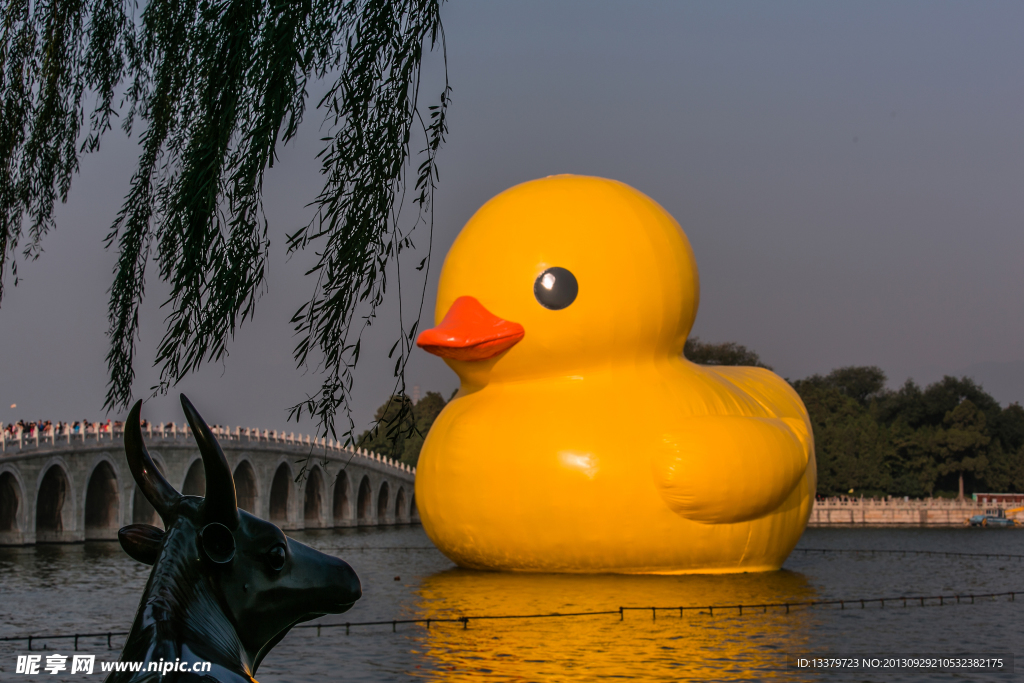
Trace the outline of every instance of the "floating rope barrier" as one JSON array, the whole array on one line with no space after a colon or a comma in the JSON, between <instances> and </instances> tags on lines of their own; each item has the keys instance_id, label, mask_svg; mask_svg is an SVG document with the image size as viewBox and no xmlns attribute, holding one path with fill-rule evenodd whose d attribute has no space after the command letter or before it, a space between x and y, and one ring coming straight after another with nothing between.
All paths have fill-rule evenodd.
<instances>
[{"instance_id":1,"label":"floating rope barrier","mask_svg":"<svg viewBox=\"0 0 1024 683\"><path fill-rule=\"evenodd\" d=\"M381 550L421 551L432 550L437 550L436 546L405 547L395 546L360 546L356 547L342 547L332 549L341 552L358 551Z\"/></svg>"},{"instance_id":2,"label":"floating rope barrier","mask_svg":"<svg viewBox=\"0 0 1024 683\"><path fill-rule=\"evenodd\" d=\"M971 553L921 550L883 549L868 549L812 548L796 548L792 551L808 554L847 553L865 554L916 555L988 559L1003 559L1024 560L1024 554L994 553ZM356 546L354 547L343 547L334 549L340 552L384 550L393 551L432 551L438 549L433 546Z\"/></svg>"},{"instance_id":3,"label":"floating rope barrier","mask_svg":"<svg viewBox=\"0 0 1024 683\"><path fill-rule=\"evenodd\" d=\"M885 550L867 549L807 548L797 548L793 551L811 554L846 553L899 555L920 555L965 558L992 559L1009 559L1024 560L1024 555L1020 554L996 553L974 553L916 550L901 550L889 549Z\"/></svg>"},{"instance_id":4,"label":"floating rope barrier","mask_svg":"<svg viewBox=\"0 0 1024 683\"><path fill-rule=\"evenodd\" d=\"M78 642L80 638L106 638L108 649L112 649L112 644L111 639L115 636L126 636L130 633L127 631L106 631L108 632L69 634L55 634L24 636L18 636L0 637L0 642L21 641L28 641L28 650L32 649L33 640L44 640L73 639L76 652L78 649Z\"/></svg>"},{"instance_id":5,"label":"floating rope barrier","mask_svg":"<svg viewBox=\"0 0 1024 683\"><path fill-rule=\"evenodd\" d=\"M876 597L758 603L745 603L697 606L622 606L614 610L520 614L510 615L468 615L449 617L406 619L298 625L292 630L316 628L319 637L322 629L344 628L347 636L353 627L391 626L394 633L399 625L423 625L429 629L431 624L458 623L467 629L470 621L527 620L592 617L618 615L623 622L628 611L650 612L652 621L657 619L658 613L673 615L678 612L679 618L683 618L687 612L715 616L716 610L720 616L734 612L737 616L767 614L769 610L778 613L790 614L794 609L822 607L844 610L848 607L863 609L875 604L884 609L887 603L901 607L917 607L974 604L976 599L1008 598L1013 603L1018 592L1024 594L1023 590L995 593ZM79 638L105 637L110 650L112 637L129 635L127 631L97 633L33 635L0 637L0 642L27 641L31 651L33 641L67 639L74 639L77 651Z\"/></svg>"}]
</instances>

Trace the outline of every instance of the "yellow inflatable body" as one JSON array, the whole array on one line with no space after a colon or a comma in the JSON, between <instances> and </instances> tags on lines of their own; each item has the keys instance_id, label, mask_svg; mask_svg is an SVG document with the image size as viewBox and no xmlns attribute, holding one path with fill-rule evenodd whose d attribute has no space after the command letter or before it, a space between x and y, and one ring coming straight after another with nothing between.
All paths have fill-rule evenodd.
<instances>
[{"instance_id":1,"label":"yellow inflatable body","mask_svg":"<svg viewBox=\"0 0 1024 683\"><path fill-rule=\"evenodd\" d=\"M422 332L417 344L444 359L461 379L461 389L436 420L422 449L417 469L416 500L426 533L460 567L539 572L716 573L777 570L800 538L811 510L817 474L810 425L802 400L785 381L764 368L695 366L680 355L699 306L699 280L692 249L679 224L653 200L622 183L593 177L555 176L515 186L489 201L468 222L449 251L440 277L435 328Z\"/></svg>"}]
</instances>

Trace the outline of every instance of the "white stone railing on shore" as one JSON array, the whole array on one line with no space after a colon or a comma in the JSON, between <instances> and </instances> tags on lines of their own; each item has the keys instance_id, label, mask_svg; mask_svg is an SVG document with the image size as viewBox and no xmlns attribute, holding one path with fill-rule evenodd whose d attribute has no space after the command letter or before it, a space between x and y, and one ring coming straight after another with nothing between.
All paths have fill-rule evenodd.
<instances>
[{"instance_id":1,"label":"white stone railing on shore","mask_svg":"<svg viewBox=\"0 0 1024 683\"><path fill-rule=\"evenodd\" d=\"M953 498L911 498L901 497L867 498L828 497L815 500L815 506L825 508L842 508L846 507L855 508L904 508L908 507L919 508L935 508L939 509L973 507L981 508L998 506L997 502L990 502L985 499L974 500L967 498L960 500Z\"/></svg>"},{"instance_id":2,"label":"white stone railing on shore","mask_svg":"<svg viewBox=\"0 0 1024 683\"><path fill-rule=\"evenodd\" d=\"M42 429L34 425L27 430L16 424L12 433L0 422L0 455L48 446L55 447L60 443L112 441L123 437L123 425L116 423L81 423L76 427L67 423L51 424ZM226 441L294 445L321 449L325 452L347 453L370 459L415 475L415 468L401 462L361 448L345 447L340 441L280 431L254 428L212 426L211 429L220 441ZM191 441L191 431L186 422L179 427L173 423L155 425L149 423L142 428L146 439L185 439Z\"/></svg>"},{"instance_id":3,"label":"white stone railing on shore","mask_svg":"<svg viewBox=\"0 0 1024 683\"><path fill-rule=\"evenodd\" d=\"M809 521L809 526L842 525L912 525L925 526L938 525L945 526L966 524L971 517L992 510L1009 510L1021 505L1005 499L1007 494L999 496L1004 500L993 500L980 493L978 499L932 498L915 499L909 498L858 498L838 497L815 500Z\"/></svg>"}]
</instances>

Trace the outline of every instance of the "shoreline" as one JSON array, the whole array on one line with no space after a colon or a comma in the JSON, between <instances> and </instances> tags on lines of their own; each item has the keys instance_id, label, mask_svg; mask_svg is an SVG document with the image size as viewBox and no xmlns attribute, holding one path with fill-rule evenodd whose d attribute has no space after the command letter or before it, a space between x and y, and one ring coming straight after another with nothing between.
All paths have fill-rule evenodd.
<instances>
[{"instance_id":1,"label":"shoreline","mask_svg":"<svg viewBox=\"0 0 1024 683\"><path fill-rule=\"evenodd\" d=\"M822 500L815 500L808 523L808 527L841 526L861 527L866 526L965 526L971 516L985 513L990 510L1014 507L1004 503L937 498L916 499L874 498L831 498Z\"/></svg>"}]
</instances>

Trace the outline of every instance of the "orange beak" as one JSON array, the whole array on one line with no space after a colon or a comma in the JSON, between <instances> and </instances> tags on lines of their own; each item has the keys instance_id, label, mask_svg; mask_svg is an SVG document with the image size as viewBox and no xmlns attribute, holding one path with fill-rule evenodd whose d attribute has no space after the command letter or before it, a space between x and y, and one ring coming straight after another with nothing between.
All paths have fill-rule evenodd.
<instances>
[{"instance_id":1,"label":"orange beak","mask_svg":"<svg viewBox=\"0 0 1024 683\"><path fill-rule=\"evenodd\" d=\"M525 332L522 325L499 318L486 309L478 300L470 296L462 296L455 300L438 327L423 331L417 338L417 345L432 354L445 358L462 361L478 361L491 358L512 347L524 337Z\"/></svg>"}]
</instances>

